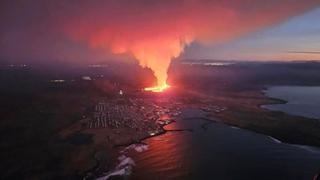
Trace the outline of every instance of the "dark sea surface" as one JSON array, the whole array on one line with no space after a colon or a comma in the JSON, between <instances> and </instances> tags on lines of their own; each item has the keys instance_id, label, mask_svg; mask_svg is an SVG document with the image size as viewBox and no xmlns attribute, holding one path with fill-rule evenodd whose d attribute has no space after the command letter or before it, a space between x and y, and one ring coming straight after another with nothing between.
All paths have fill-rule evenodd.
<instances>
[{"instance_id":1,"label":"dark sea surface","mask_svg":"<svg viewBox=\"0 0 320 180\"><path fill-rule=\"evenodd\" d=\"M268 88L264 93L269 97L281 99L288 102L284 104L264 105L263 107L271 110L282 111L289 114L294 115L302 116L310 118L320 119L320 87L300 86L276 86Z\"/></svg>"},{"instance_id":2,"label":"dark sea surface","mask_svg":"<svg viewBox=\"0 0 320 180\"><path fill-rule=\"evenodd\" d=\"M311 180L320 170L320 150L314 147L284 144L270 137L245 130L205 120L203 113L199 110L193 109L184 109L182 115L183 118L165 127L168 130L175 130L188 129L188 131L170 131L162 135L147 139L143 141L149 145L149 150L139 153L133 153L131 156L136 164L131 178L139 180L151 179L155 180L176 179L199 179L236 180L241 179L248 180L252 179L257 180L267 180L288 179L292 180L301 179Z\"/></svg>"}]
</instances>

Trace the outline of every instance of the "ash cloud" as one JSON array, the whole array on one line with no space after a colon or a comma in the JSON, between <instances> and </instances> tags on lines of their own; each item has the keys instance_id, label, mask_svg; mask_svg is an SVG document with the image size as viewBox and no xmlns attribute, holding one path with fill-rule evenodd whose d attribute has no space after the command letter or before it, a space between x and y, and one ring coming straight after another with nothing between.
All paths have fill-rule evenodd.
<instances>
[{"instance_id":1,"label":"ash cloud","mask_svg":"<svg viewBox=\"0 0 320 180\"><path fill-rule=\"evenodd\" d=\"M87 44L89 48L77 53L82 54L93 54L94 49L99 49L116 54L128 54L133 56L141 66L151 68L158 80L158 85L164 84L167 78L167 70L172 60L180 55L188 44L196 41L200 43L217 43L227 41L262 29L282 22L294 16L305 12L320 5L319 0L267 0L231 0L227 1L215 0L163 0L159 1L153 0L112 0L100 1L96 0L88 1L83 0L73 1L35 1L7 1L3 2L1 19L3 24L0 30L3 49L0 54L12 53L8 55L14 56L14 51L19 51L22 55L27 54L31 56L44 56L50 54L60 58L70 58L69 53L70 47L77 47L81 44ZM65 46L67 50L60 48Z\"/></svg>"}]
</instances>

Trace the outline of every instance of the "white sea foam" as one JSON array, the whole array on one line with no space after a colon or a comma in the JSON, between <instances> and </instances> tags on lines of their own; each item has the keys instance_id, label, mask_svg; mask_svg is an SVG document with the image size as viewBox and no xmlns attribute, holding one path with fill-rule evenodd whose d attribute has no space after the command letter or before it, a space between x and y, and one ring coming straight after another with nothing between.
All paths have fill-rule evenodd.
<instances>
[{"instance_id":1,"label":"white sea foam","mask_svg":"<svg viewBox=\"0 0 320 180\"><path fill-rule=\"evenodd\" d=\"M291 144L293 146L298 148L303 149L309 152L314 153L320 153L320 149L319 149L315 147L303 145L299 145Z\"/></svg>"},{"instance_id":2,"label":"white sea foam","mask_svg":"<svg viewBox=\"0 0 320 180\"><path fill-rule=\"evenodd\" d=\"M137 152L142 152L148 150L148 145L138 145L140 146L136 146L135 149Z\"/></svg>"},{"instance_id":3,"label":"white sea foam","mask_svg":"<svg viewBox=\"0 0 320 180\"><path fill-rule=\"evenodd\" d=\"M268 138L272 140L274 142L279 144L282 143L281 141L271 136L268 136Z\"/></svg>"},{"instance_id":4,"label":"white sea foam","mask_svg":"<svg viewBox=\"0 0 320 180\"><path fill-rule=\"evenodd\" d=\"M270 136L267 137L269 138L274 142L280 144L285 144L298 148L305 150L312 153L320 153L320 149L315 147L304 145L292 144L284 143L277 139Z\"/></svg>"},{"instance_id":5,"label":"white sea foam","mask_svg":"<svg viewBox=\"0 0 320 180\"><path fill-rule=\"evenodd\" d=\"M147 150L149 149L148 145L144 144L133 144L129 146L124 149L125 150L120 151L120 153L126 153L128 150L133 149L138 152L142 152Z\"/></svg>"},{"instance_id":6,"label":"white sea foam","mask_svg":"<svg viewBox=\"0 0 320 180\"><path fill-rule=\"evenodd\" d=\"M105 172L105 176L100 177L95 180L106 180L110 178L111 176L120 175L118 176L130 175L133 167L134 166L136 165L132 158L129 157L125 155L128 151L132 149L136 151L137 152L142 152L148 150L148 145L144 144L140 143L142 144L133 144L129 146L128 146L121 151L119 152L123 155L121 155L118 157L119 163L115 168L115 169L106 173Z\"/></svg>"},{"instance_id":7,"label":"white sea foam","mask_svg":"<svg viewBox=\"0 0 320 180\"><path fill-rule=\"evenodd\" d=\"M133 166L135 166L135 162L131 158L124 155L122 155L118 157L118 159L120 162L115 169L106 173L105 174L107 175L98 178L95 180L106 180L113 176L120 175L118 176L130 175L132 171Z\"/></svg>"},{"instance_id":8,"label":"white sea foam","mask_svg":"<svg viewBox=\"0 0 320 180\"><path fill-rule=\"evenodd\" d=\"M124 159L118 164L117 169L120 168L127 166L135 166L135 162L131 159L133 158L127 157Z\"/></svg>"},{"instance_id":9,"label":"white sea foam","mask_svg":"<svg viewBox=\"0 0 320 180\"><path fill-rule=\"evenodd\" d=\"M115 176L117 175L121 176L126 175L130 175L132 170L132 167L130 166L126 166L120 169L116 170L115 170L109 173L108 175L97 178L96 180L106 180L110 178L111 176Z\"/></svg>"},{"instance_id":10,"label":"white sea foam","mask_svg":"<svg viewBox=\"0 0 320 180\"><path fill-rule=\"evenodd\" d=\"M241 128L233 126L229 126L233 129L237 129L236 130L242 129Z\"/></svg>"},{"instance_id":11,"label":"white sea foam","mask_svg":"<svg viewBox=\"0 0 320 180\"><path fill-rule=\"evenodd\" d=\"M124 155L122 155L118 157L118 160L121 161L125 159L127 157Z\"/></svg>"}]
</instances>

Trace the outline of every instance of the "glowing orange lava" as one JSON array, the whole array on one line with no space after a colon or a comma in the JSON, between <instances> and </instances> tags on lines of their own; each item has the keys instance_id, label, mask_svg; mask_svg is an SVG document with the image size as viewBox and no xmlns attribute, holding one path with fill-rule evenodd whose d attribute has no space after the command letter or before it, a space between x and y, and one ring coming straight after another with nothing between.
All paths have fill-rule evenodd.
<instances>
[{"instance_id":1,"label":"glowing orange lava","mask_svg":"<svg viewBox=\"0 0 320 180\"><path fill-rule=\"evenodd\" d=\"M158 92L162 92L168 89L169 88L171 87L167 84L164 84L162 85L151 87L144 88L145 91Z\"/></svg>"}]
</instances>

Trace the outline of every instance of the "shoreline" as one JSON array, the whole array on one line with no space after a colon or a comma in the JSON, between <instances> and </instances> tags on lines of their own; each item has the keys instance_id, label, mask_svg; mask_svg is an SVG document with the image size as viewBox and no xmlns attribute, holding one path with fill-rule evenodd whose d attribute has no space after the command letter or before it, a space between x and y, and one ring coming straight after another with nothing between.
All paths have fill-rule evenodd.
<instances>
[{"instance_id":1,"label":"shoreline","mask_svg":"<svg viewBox=\"0 0 320 180\"><path fill-rule=\"evenodd\" d=\"M131 149L130 146L137 145L143 145L147 146L149 145L143 142L143 141L147 139L157 137L162 135L168 132L180 132L184 131L193 132L193 130L191 129L180 129L166 130L164 127L171 124L176 122L177 121L173 120L169 122L169 123L161 125L159 123L159 125L162 130L161 132L154 135L150 135L143 138L138 141L133 141L129 143L125 144L114 145L113 148L115 149L123 147L123 149L122 150L118 150L118 161L121 156L128 158L134 162L130 157L125 155L125 151L126 151L129 149ZM116 168L123 162L118 163L118 164L115 162L112 163L117 165L113 167L113 170L109 170L106 172L104 172L104 175L100 176L99 175L95 175L95 179L98 180L106 180L110 177L113 177L109 175L120 170ZM206 118L207 117L193 117L191 118L185 118L187 119L192 119L196 118L206 121L208 121L202 125L204 125L211 124L215 122L211 120ZM135 164L130 163L124 166L126 167L123 168L127 168L127 166L135 166ZM130 175L131 171L129 174L124 173L121 175L119 176L123 176ZM202 126L203 130L207 130L203 127ZM130 169L132 168L134 167L130 167ZM200 109L199 109L199 110L203 111ZM185 119L184 118L180 118L183 119ZM115 175L116 176L119 174Z\"/></svg>"},{"instance_id":2,"label":"shoreline","mask_svg":"<svg viewBox=\"0 0 320 180\"><path fill-rule=\"evenodd\" d=\"M164 127L170 124L175 122L175 120L172 120L170 121L166 124L161 125L159 124L158 124L161 129L161 131L153 135L150 135L150 134L142 138L137 141L132 141L128 143L122 144L118 144L113 146L113 148L125 147L129 146L133 144L145 144L142 141L150 138L162 135L166 133L167 132L169 131L164 128Z\"/></svg>"},{"instance_id":3,"label":"shoreline","mask_svg":"<svg viewBox=\"0 0 320 180\"><path fill-rule=\"evenodd\" d=\"M164 127L172 123L175 123L175 120L171 120L173 121L169 121L169 123L165 124L162 125L158 124L161 129L161 132L158 133L153 135L149 135L140 139L137 141L132 141L128 143L124 144L113 145L112 149L115 150L118 157L117 159L119 162L119 158L123 156L127 158L124 159L127 159L129 163L124 164L123 166L125 166L124 169L126 169L129 164L129 166L133 166L136 164L132 164L132 159L128 156L125 155L125 151L132 149L130 147L130 146L137 145L142 145L147 146L149 145L143 142L143 141L147 139L155 137L160 136L172 130L166 130ZM111 174L120 170L116 168L123 162L117 163L116 159L115 158L113 162L111 163L115 165L110 169L105 171L100 175L93 175L94 177L94 179L101 180L105 180L114 175L110 176L110 174ZM130 175L124 172L124 174L120 176L126 175ZM118 148L122 148L121 150L117 150ZM92 173L92 171L88 172L91 173ZM119 174L115 175L116 176Z\"/></svg>"},{"instance_id":4,"label":"shoreline","mask_svg":"<svg viewBox=\"0 0 320 180\"><path fill-rule=\"evenodd\" d=\"M257 98L259 102L253 101L256 102L249 105L251 106L245 106L241 108L244 109L252 107L257 109L250 109L250 112L246 112L246 116L250 114L253 110L252 118L248 118L239 116L235 110L231 108L218 113L213 113L209 111L204 111L200 106L202 105L198 104L189 106L190 104L183 107L187 108L190 107L206 113L203 117L191 117L187 118L177 117L183 119L195 119L195 118L207 121L201 125L203 130L207 130L209 125L212 123L216 123L223 124L231 128L236 129L242 129L268 137L271 140L276 143L288 144L294 146L307 150L311 148L317 149L320 144L314 143L310 143L309 139L313 139L317 136L309 136L304 139L296 139L291 136L290 131L286 131L284 127L281 126L282 123L288 123L294 116L280 112L273 112L269 110L262 107L263 105L282 104L288 103L286 101L281 99L273 98L266 96L264 89L255 90L256 94L262 94L257 96L243 97L246 99L251 100ZM166 130L164 127L176 121L172 120L167 124L157 124L161 130L157 133L152 135L148 134L138 140L132 140L128 143L112 145L112 150L117 151L115 156L121 157L123 154L120 152L131 146L148 145L142 141L150 138L160 136L168 132L173 131L177 132L186 131L193 132L189 129L180 129ZM276 122L280 124L276 128L276 130L272 131L273 129L268 126L268 117L275 117ZM118 167L117 166L118 161L116 158L112 161L113 167L106 172L111 172L116 171L111 169ZM293 125L297 125L307 118L302 118L296 122L292 122ZM266 116L263 122L259 121L258 117L262 116ZM250 122L258 123L257 126L250 126ZM233 122L228 119L230 117L235 119ZM236 99L231 103L236 103L239 101ZM282 122L283 118L287 119L287 122ZM94 175L97 178L102 176ZM227 116L223 115L227 113ZM243 122L249 122L248 124ZM285 125L291 125L291 123ZM233 114L237 116L231 115Z\"/></svg>"},{"instance_id":5,"label":"shoreline","mask_svg":"<svg viewBox=\"0 0 320 180\"><path fill-rule=\"evenodd\" d=\"M242 129L246 129L260 134L269 135L284 142L291 144L305 145L309 146L320 147L320 133L317 128L320 128L320 122L318 119L310 118L288 114L284 112L280 111L272 111L268 109L262 107L263 105L282 104L288 103L286 101L281 99L275 98L270 97L265 94L265 86L254 91L257 94L252 97L246 97L240 100L240 102L247 101L251 103L241 108L230 108L227 110L218 114L212 113L211 112L210 117L218 118L220 121L214 120L214 121L237 127ZM299 131L299 134L294 133ZM253 99L253 102L250 101Z\"/></svg>"},{"instance_id":6,"label":"shoreline","mask_svg":"<svg viewBox=\"0 0 320 180\"><path fill-rule=\"evenodd\" d=\"M248 128L244 128L225 123L223 121L207 117L210 114L206 114L205 117L201 117L181 118L182 119L197 119L205 121L201 124L201 128L205 131L209 128L205 127L213 123L222 124L231 128L234 129L249 131L249 132L264 136L264 137L268 138L275 143L280 144L284 144L296 147L300 149L314 153L320 153L320 149L319 147L301 144L296 144L284 141L282 141L273 136L269 134L262 133ZM131 158L121 151L126 151L131 149L135 149L129 146L140 146L138 145L148 146L148 144L143 142L144 140L155 137L160 136L168 132L175 131L175 132L188 131L188 129L166 130L164 127L170 124L176 122L174 121L169 122L171 123L161 126L161 127L163 131L162 132L152 136L147 136L137 142L133 142L126 144L118 145L113 148L116 148L123 147L123 149L118 151L119 155L119 157L123 156L130 159L127 161L131 160L134 162ZM121 175L121 176L125 176L130 175L131 172L131 168L136 165L131 163L129 163L130 169L130 173ZM111 174L118 170L112 170L107 172L107 174ZM102 176L101 176L96 179L103 180ZM134 153L139 153L144 151L139 151L135 150L136 152ZM105 174L104 178L107 175ZM198 109L202 111L204 110ZM114 167L116 168L118 165ZM126 168L127 166L123 167Z\"/></svg>"},{"instance_id":7,"label":"shoreline","mask_svg":"<svg viewBox=\"0 0 320 180\"><path fill-rule=\"evenodd\" d=\"M287 106L287 107L294 104L297 105L296 103L292 103L296 100L294 99L286 99L282 97L283 99L278 95L278 97L267 95L267 91L271 89L272 87L279 88L285 87L300 88L319 88L320 86L270 86L266 89L262 90L263 94L270 99L277 101L273 103L268 103L259 105L260 108L265 109L269 111L277 111L285 113L292 116L298 116L304 118L319 120L320 122L320 117L313 113L312 114L304 112L296 113L294 111L290 110L288 111L280 109L277 107L282 107ZM284 105L282 106L274 106L276 105Z\"/></svg>"}]
</instances>

